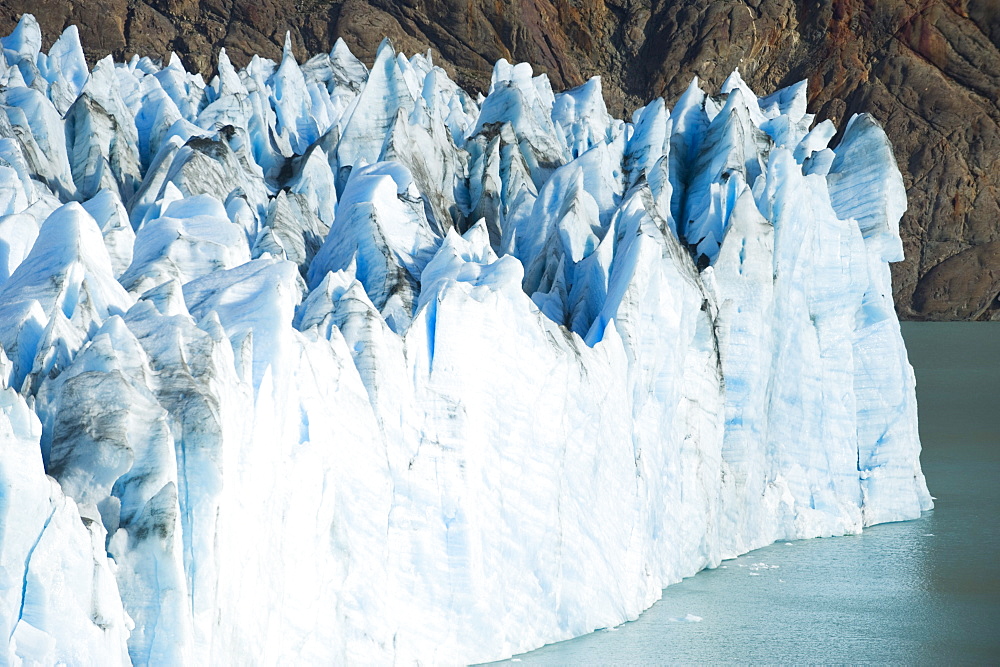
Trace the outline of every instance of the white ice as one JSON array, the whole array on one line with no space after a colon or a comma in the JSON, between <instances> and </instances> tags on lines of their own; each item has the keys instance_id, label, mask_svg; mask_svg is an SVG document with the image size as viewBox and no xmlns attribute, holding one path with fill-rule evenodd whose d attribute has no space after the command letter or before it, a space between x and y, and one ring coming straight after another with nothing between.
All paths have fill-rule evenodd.
<instances>
[{"instance_id":1,"label":"white ice","mask_svg":"<svg viewBox=\"0 0 1000 667\"><path fill-rule=\"evenodd\" d=\"M903 258L898 226L906 195L885 133L869 115L854 116L835 145L836 128L807 114L805 82L759 97L736 72L714 96L694 81L672 110L656 99L625 122L610 117L597 79L558 94L526 64L496 63L487 97L464 93L426 54L405 58L384 42L370 71L339 40L331 51L299 64L288 41L279 63L256 57L241 71L220 51L217 76L207 83L172 55L165 66L144 58L87 66L75 27L44 52L38 23L27 14L2 44L0 88L0 616L9 664L463 663L498 659L638 617L670 583L773 541L856 533L872 523L913 518L932 505L920 470L914 383L893 306L888 263ZM774 566L753 563L748 574L763 576Z\"/></svg>"}]
</instances>

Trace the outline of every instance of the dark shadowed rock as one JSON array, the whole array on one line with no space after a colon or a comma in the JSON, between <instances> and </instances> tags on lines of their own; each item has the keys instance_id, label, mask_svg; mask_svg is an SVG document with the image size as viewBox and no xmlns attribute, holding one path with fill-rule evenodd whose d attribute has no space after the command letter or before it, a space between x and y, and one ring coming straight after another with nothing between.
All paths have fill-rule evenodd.
<instances>
[{"instance_id":1,"label":"dark shadowed rock","mask_svg":"<svg viewBox=\"0 0 1000 667\"><path fill-rule=\"evenodd\" d=\"M225 46L235 65L243 66L254 53L278 60L286 30L291 32L297 58L328 49L341 36L361 59L371 63L382 37L389 36L399 50L409 53L430 49L436 62L468 90L485 90L495 60L526 61L548 74L556 90L581 84L592 75L601 75L610 112L624 116L653 96L662 95L671 106L695 74L712 90L737 66L750 84L763 93L805 78L809 80L810 110L843 126L851 114L867 110L883 124L892 141L909 196L909 209L900 226L907 258L893 267L895 299L901 317L940 319L1000 318L1000 279L1000 132L1000 5L994 0L770 0L693 0L686 2L633 0L301 0L0 0L0 32L9 33L22 12L33 12L42 26L46 49L68 24L77 24L90 63L110 52L121 58L136 53L165 60L175 50L188 68L211 75L218 49Z\"/></svg>"}]
</instances>

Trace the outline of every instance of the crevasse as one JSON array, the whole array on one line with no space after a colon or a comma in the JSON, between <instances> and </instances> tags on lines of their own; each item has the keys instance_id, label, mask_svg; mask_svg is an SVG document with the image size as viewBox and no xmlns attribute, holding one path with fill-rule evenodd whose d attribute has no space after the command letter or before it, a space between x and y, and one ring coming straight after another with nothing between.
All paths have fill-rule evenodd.
<instances>
[{"instance_id":1,"label":"crevasse","mask_svg":"<svg viewBox=\"0 0 1000 667\"><path fill-rule=\"evenodd\" d=\"M405 58L384 42L370 71L342 43L300 65L287 44L280 64L256 57L239 72L220 51L217 76L207 84L172 57L166 67L138 56L125 64L106 58L89 71L73 26L44 54L38 24L27 14L2 45L0 88L0 625L8 638L5 662L91 664L459 663L495 659L635 618L673 581L775 540L856 533L869 524L916 517L931 504L920 468L913 378L893 308L888 263L903 258L897 225L906 203L902 181L884 133L870 116L854 116L834 149L832 123L812 124L804 83L759 98L735 72L715 97L693 83L671 112L657 99L624 122L608 115L598 79L559 95L526 64L497 63L488 96L472 98L424 55Z\"/></svg>"}]
</instances>

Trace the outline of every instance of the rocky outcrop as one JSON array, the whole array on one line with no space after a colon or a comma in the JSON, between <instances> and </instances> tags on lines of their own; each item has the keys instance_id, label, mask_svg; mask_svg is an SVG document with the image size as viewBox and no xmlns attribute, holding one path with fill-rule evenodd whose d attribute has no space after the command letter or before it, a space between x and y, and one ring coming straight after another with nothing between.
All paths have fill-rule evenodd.
<instances>
[{"instance_id":1,"label":"rocky outcrop","mask_svg":"<svg viewBox=\"0 0 1000 667\"><path fill-rule=\"evenodd\" d=\"M868 111L881 121L893 143L909 195L909 209L900 226L907 258L893 267L895 298L900 316L921 319L1000 319L1000 7L991 0L770 0L691 0L685 3L653 0L512 0L502 3L483 0L59 0L0 0L0 32L8 33L21 13L29 10L39 18L48 46L68 24L78 24L88 59L137 53L163 58L175 50L189 67L210 75L215 51L224 45L235 65L242 65L254 53L278 59L287 29L300 59L329 47L340 36L368 63L384 35L405 52L432 50L433 58L467 89L485 89L492 64L498 58L529 62L548 75L557 89L578 85L591 76L601 74L609 110L624 115L658 94L672 105L694 74L714 88L736 67L758 90L769 90L808 78L811 111L842 124L851 113Z\"/></svg>"}]
</instances>

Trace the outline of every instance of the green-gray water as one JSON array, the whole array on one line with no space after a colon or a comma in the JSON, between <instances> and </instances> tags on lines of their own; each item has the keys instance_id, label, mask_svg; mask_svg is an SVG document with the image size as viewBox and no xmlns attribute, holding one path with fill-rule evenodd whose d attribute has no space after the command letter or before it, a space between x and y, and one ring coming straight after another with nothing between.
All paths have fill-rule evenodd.
<instances>
[{"instance_id":1,"label":"green-gray water","mask_svg":"<svg viewBox=\"0 0 1000 667\"><path fill-rule=\"evenodd\" d=\"M1000 323L906 323L903 330L911 362L916 370L923 468L937 507L918 520L872 527L859 536L776 544L750 553L665 589L663 599L634 622L515 657L526 664L546 664L807 663L1000 664Z\"/></svg>"}]
</instances>

